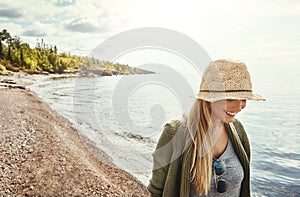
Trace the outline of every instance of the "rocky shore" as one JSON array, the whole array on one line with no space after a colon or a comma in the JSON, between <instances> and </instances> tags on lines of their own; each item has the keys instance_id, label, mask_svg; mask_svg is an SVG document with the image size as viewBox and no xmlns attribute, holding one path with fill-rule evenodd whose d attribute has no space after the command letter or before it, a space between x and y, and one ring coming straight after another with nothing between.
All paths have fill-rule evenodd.
<instances>
[{"instance_id":1,"label":"rocky shore","mask_svg":"<svg viewBox=\"0 0 300 197\"><path fill-rule=\"evenodd\" d=\"M116 167L105 154L91 144L88 140L84 140L68 121L55 112L32 91L17 88L1 86L0 91L0 196L150 196L145 187L130 174Z\"/></svg>"}]
</instances>

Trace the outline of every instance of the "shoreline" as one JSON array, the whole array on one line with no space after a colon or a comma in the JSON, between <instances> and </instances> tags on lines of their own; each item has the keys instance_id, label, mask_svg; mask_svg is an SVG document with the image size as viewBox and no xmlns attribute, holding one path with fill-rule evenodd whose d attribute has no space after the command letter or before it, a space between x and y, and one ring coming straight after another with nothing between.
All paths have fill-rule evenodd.
<instances>
[{"instance_id":1,"label":"shoreline","mask_svg":"<svg viewBox=\"0 0 300 197\"><path fill-rule=\"evenodd\" d=\"M132 175L125 171L116 167L109 156L95 146L92 142L85 138L72 126L70 122L56 112L33 92L29 90L1 87L0 90L0 119L1 123L0 128L0 147L1 151L0 156L0 194L9 195L47 195L72 196L76 195L83 196L150 196L145 186ZM0 81L4 78L10 78L17 81L17 84L25 86L35 82L37 79L31 76L24 77L20 76L1 76Z\"/></svg>"}]
</instances>

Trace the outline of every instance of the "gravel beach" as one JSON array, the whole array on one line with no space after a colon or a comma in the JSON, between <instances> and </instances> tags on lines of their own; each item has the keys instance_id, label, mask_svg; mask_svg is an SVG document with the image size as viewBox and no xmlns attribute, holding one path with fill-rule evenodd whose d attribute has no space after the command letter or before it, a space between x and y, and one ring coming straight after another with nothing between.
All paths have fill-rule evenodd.
<instances>
[{"instance_id":1,"label":"gravel beach","mask_svg":"<svg viewBox=\"0 0 300 197\"><path fill-rule=\"evenodd\" d=\"M118 168L111 162L109 157L99 149L93 147L93 144L83 138L72 126L69 122L54 111L32 91L16 88L0 87L0 192L0 196L106 196L150 196L145 186L138 181L130 174Z\"/></svg>"}]
</instances>

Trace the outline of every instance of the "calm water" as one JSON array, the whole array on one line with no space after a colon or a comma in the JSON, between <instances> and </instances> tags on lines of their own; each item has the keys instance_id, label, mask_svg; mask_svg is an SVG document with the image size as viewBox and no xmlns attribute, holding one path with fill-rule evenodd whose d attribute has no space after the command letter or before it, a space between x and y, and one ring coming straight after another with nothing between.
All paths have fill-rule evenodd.
<instances>
[{"instance_id":1,"label":"calm water","mask_svg":"<svg viewBox=\"0 0 300 197\"><path fill-rule=\"evenodd\" d=\"M147 185L152 166L152 154L163 125L166 121L188 111L193 102L193 90L188 88L188 84L182 85L181 81L166 81L167 76L151 75L131 75L129 76L119 76L92 78L72 78L55 80L41 79L31 87L41 97L55 110L70 120L81 133L95 142L97 146L109 154L117 165L131 173ZM236 117L243 123L251 141L252 149L252 190L254 196L300 196L300 118L299 91L295 91L295 87L290 87L282 91L274 90L271 83L266 82L264 87L259 90L269 100L265 102L248 102L246 109Z\"/></svg>"}]
</instances>

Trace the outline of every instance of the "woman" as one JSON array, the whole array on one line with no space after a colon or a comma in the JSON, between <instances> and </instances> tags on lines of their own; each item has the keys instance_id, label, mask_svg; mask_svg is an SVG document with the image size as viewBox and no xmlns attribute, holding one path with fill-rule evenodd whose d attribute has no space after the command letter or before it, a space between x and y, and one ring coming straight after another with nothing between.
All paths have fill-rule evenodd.
<instances>
[{"instance_id":1,"label":"woman","mask_svg":"<svg viewBox=\"0 0 300 197\"><path fill-rule=\"evenodd\" d=\"M234 116L246 107L246 100L264 100L261 96L252 93L252 85L246 65L242 62L230 60L218 60L209 64L204 73L202 79L199 92L196 97L197 98L187 117L172 121L166 125L157 145L156 149L153 155L154 161L152 176L149 184L148 189L152 196L168 196L172 197L177 196L185 197L212 196L250 196L250 147L247 135L242 125Z\"/></svg>"}]
</instances>

